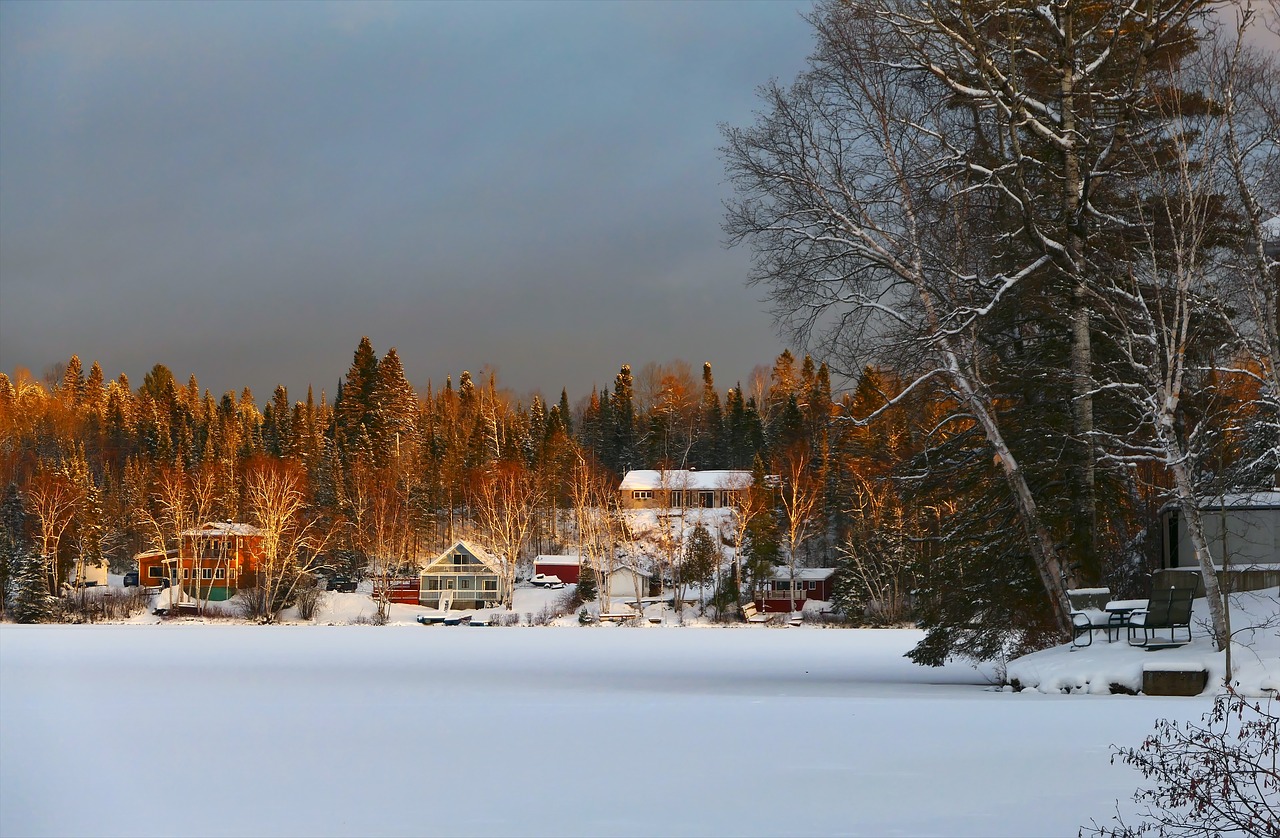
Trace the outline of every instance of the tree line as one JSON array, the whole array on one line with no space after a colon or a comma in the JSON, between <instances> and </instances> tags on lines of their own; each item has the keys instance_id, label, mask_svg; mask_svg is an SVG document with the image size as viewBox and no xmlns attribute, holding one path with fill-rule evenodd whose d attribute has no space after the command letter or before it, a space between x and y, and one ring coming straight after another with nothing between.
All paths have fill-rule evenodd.
<instances>
[{"instance_id":1,"label":"tree line","mask_svg":"<svg viewBox=\"0 0 1280 838\"><path fill-rule=\"evenodd\" d=\"M633 468L763 469L787 457L800 464L799 479L822 496L820 538L792 546L815 561L831 561L850 517L841 500L847 480L860 470L856 442L869 432L837 421L861 395L834 400L827 365L783 351L771 368L757 368L750 393L739 384L721 393L708 362L697 382L687 363L648 364L636 375L624 364L609 388L596 388L572 407L566 390L550 405L535 393L525 402L500 387L495 373L477 382L468 371L420 394L410 385L394 347L380 357L367 337L360 341L331 401L308 390L305 400L292 400L283 385L260 407L248 389L216 398L191 375L183 386L165 366L156 364L136 389L123 374L109 381L96 361L86 373L77 355L39 382L26 373L0 374L0 478L5 486L0 573L16 579L23 555L39 558L46 590L55 592L87 562L126 569L138 551L173 549L184 531L206 520L261 521L272 514L253 499L267 492L263 474L283 474L303 503L296 513L325 525L323 562L346 571L389 575L407 570L461 536L477 533L513 566L520 555L574 544L574 481L585 469L608 490L593 495L595 504L608 505L623 474ZM529 518L517 533L501 537L501 517L521 505ZM760 535L758 551L777 558L777 550ZM515 492L529 496L516 505Z\"/></svg>"}]
</instances>

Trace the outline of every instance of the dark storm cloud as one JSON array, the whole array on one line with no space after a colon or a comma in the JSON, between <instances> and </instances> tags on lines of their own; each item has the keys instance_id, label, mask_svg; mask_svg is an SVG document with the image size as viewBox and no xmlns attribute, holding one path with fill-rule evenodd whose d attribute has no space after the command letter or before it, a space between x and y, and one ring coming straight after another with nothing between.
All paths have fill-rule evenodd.
<instances>
[{"instance_id":1,"label":"dark storm cloud","mask_svg":"<svg viewBox=\"0 0 1280 838\"><path fill-rule=\"evenodd\" d=\"M261 402L278 382L298 396L308 382L332 390L362 333L381 351L396 345L415 383L491 363L508 386L583 394L593 381L607 383L622 362L712 360L723 388L781 348L755 290L743 288L749 254L721 247L722 172L717 122L749 123L757 84L795 75L810 44L801 4L113 4L5 3L0 6L0 368L42 370L75 352L135 381L158 361L216 391L249 384Z\"/></svg>"}]
</instances>

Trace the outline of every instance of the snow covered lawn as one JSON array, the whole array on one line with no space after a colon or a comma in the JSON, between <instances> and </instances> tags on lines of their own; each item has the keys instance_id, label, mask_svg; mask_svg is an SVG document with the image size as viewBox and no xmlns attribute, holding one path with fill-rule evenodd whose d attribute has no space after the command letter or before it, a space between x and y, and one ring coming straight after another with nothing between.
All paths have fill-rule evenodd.
<instances>
[{"instance_id":1,"label":"snow covered lawn","mask_svg":"<svg viewBox=\"0 0 1280 838\"><path fill-rule=\"evenodd\" d=\"M1007 677L1024 688L1050 693L1064 692L1106 694L1116 685L1135 692L1142 689L1144 667L1204 669L1208 674L1207 694L1219 691L1225 672L1225 655L1214 650L1207 605L1203 598L1194 600L1191 624L1193 642L1180 647L1150 651L1128 645L1125 631L1121 630L1117 642L1107 643L1102 631L1095 632L1093 644L1074 649L1069 644L1035 652L1009 663ZM1251 697L1280 693L1280 589L1272 588L1261 591L1235 594L1229 598L1233 633L1233 683L1238 691Z\"/></svg>"},{"instance_id":2,"label":"snow covered lawn","mask_svg":"<svg viewBox=\"0 0 1280 838\"><path fill-rule=\"evenodd\" d=\"M1105 819L1140 780L1135 771L1108 763L1111 743L1139 744L1157 717L1197 718L1211 699L1016 694L991 690L988 674L961 664L940 670L915 667L901 657L921 636L915 631L730 628L263 627L172 623L161 626L0 626L0 835L1019 835L1071 835L1092 817Z\"/></svg>"}]
</instances>

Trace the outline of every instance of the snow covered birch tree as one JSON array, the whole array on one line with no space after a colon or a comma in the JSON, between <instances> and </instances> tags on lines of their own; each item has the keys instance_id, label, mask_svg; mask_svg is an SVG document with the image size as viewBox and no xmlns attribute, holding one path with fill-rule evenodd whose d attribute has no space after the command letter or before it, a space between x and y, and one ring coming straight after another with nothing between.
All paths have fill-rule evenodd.
<instances>
[{"instance_id":1,"label":"snow covered birch tree","mask_svg":"<svg viewBox=\"0 0 1280 838\"><path fill-rule=\"evenodd\" d=\"M292 599L303 575L312 570L328 542L328 533L323 530L319 518L309 517L301 474L294 468L284 463L262 463L247 475L245 499L254 521L262 532L262 543L255 590L241 593L249 598L250 615L265 623L272 623Z\"/></svg>"},{"instance_id":2,"label":"snow covered birch tree","mask_svg":"<svg viewBox=\"0 0 1280 838\"><path fill-rule=\"evenodd\" d=\"M949 89L934 76L903 65L908 30L893 28L864 4L828 5L813 17L820 41L810 69L788 90L774 84L762 92L768 107L752 129L725 129L727 165L739 198L729 206L725 227L733 242L749 242L755 252L754 282L768 286L778 318L802 339L817 339L847 370L859 368L869 356L913 358L918 373L898 397L928 385L944 388L981 429L999 460L1059 631L1068 633L1065 591L1074 578L1042 516L1028 481L1002 432L995 405L985 382L981 328L993 309L1050 263L1049 255L1040 254L1007 271L1000 269L972 232L986 217L982 191L969 188L964 155L950 137L964 133L969 115L951 107Z\"/></svg>"},{"instance_id":3,"label":"snow covered birch tree","mask_svg":"<svg viewBox=\"0 0 1280 838\"><path fill-rule=\"evenodd\" d=\"M510 609L512 600L520 551L531 533L539 506L543 503L544 488L538 478L517 462L504 461L493 463L480 479L474 495L473 507L482 543L493 551L500 562L504 593L503 607Z\"/></svg>"},{"instance_id":4,"label":"snow covered birch tree","mask_svg":"<svg viewBox=\"0 0 1280 838\"><path fill-rule=\"evenodd\" d=\"M730 205L725 228L734 242L749 241L757 254L753 280L769 287L777 315L799 339L816 341L846 375L868 361L913 360L917 374L900 396L927 385L940 387L981 430L1009 486L1029 551L1062 631L1066 631L1062 591L1078 581L1093 581L1099 575L1095 477L1094 348L1097 326L1091 306L1100 254L1112 250L1130 223L1117 210L1127 205L1134 157L1158 128L1159 73L1197 50L1195 23L1213 4L1208 0L1159 0L1135 5L1054 0L1038 4L963 0L852 0L821 4L811 17L818 41L809 69L788 89L773 83L761 92L767 108L751 129L726 129L728 170L739 195ZM1028 365L1024 374L1062 382L1044 390L1062 401L1070 427L1025 456L1054 456L1069 475L1070 509L1056 537L1003 425L992 360L1005 347L1037 342L1070 346L1060 370ZM1041 320L1008 326L1011 312L1033 305L1043 308Z\"/></svg>"},{"instance_id":5,"label":"snow covered birch tree","mask_svg":"<svg viewBox=\"0 0 1280 838\"><path fill-rule=\"evenodd\" d=\"M1256 377L1261 388L1260 411L1253 430L1259 442L1244 469L1280 486L1280 61L1277 56L1247 43L1251 32L1262 24L1280 39L1280 2L1273 0L1261 9L1245 4L1235 22L1234 37L1216 39L1209 63L1207 90L1220 110L1223 134L1219 164L1228 167L1243 234L1238 250L1215 278L1214 297L1229 302L1239 314L1231 323L1235 331L1235 344L1253 364L1239 373Z\"/></svg>"}]
</instances>

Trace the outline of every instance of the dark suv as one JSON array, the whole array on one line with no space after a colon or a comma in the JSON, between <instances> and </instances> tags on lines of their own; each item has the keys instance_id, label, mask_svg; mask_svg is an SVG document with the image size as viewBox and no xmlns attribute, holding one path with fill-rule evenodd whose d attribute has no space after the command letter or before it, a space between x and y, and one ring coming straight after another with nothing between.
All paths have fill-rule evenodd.
<instances>
[{"instance_id":1,"label":"dark suv","mask_svg":"<svg viewBox=\"0 0 1280 838\"><path fill-rule=\"evenodd\" d=\"M127 587L135 587L139 585L139 571L129 571L124 574L122 586Z\"/></svg>"},{"instance_id":2,"label":"dark suv","mask_svg":"<svg viewBox=\"0 0 1280 838\"><path fill-rule=\"evenodd\" d=\"M327 582L327 590L341 592L355 592L357 588L357 584L355 580L350 579L349 577L337 575L329 578Z\"/></svg>"}]
</instances>

